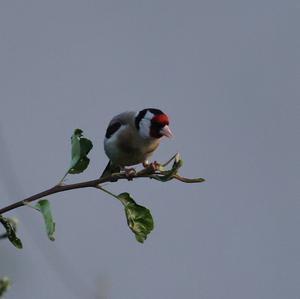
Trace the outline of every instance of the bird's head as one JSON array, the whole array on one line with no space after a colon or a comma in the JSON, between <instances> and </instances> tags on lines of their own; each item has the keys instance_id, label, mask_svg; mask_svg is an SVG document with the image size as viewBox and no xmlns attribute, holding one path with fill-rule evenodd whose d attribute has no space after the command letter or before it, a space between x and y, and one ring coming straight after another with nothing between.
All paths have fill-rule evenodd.
<instances>
[{"instance_id":1,"label":"bird's head","mask_svg":"<svg viewBox=\"0 0 300 299\"><path fill-rule=\"evenodd\" d=\"M138 131L140 135L144 138L154 138L158 139L164 136L169 138L173 136L173 135L169 127L169 120L167 115L158 109L151 108L147 108L138 112L135 117L135 124Z\"/></svg>"}]
</instances>

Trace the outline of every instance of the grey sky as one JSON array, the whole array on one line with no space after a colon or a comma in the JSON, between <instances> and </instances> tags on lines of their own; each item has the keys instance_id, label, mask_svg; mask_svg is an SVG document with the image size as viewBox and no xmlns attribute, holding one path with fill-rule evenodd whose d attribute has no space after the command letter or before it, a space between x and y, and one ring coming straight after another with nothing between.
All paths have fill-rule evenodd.
<instances>
[{"instance_id":1,"label":"grey sky","mask_svg":"<svg viewBox=\"0 0 300 299\"><path fill-rule=\"evenodd\" d=\"M1 146L0 197L2 206L52 186L62 176L69 162L69 138L74 128L80 127L94 143L90 167L84 175L70 178L75 181L96 177L108 161L101 146L107 123L113 115L126 110L136 110L156 106L169 114L175 139L163 141L154 158L162 162L179 150L185 163L181 171L186 176L204 176L208 182L197 185L187 185L175 182L164 184L150 181L122 182L106 186L115 192L129 191L139 203L151 209L156 228L143 245L137 243L127 227L121 205L104 194L93 190L80 190L53 196L52 205L57 227L55 243L47 241L40 216L31 209L21 208L8 215L16 215L21 221L19 232L25 249L19 252L7 242L1 242L0 252L1 260L0 275L9 275L15 283L5 298L73 298L77 298L180 299L265 299L300 298L299 190L300 40L300 1L238 1L174 1L169 0L139 1L13 1L1 0L0 5L0 135Z\"/></svg>"}]
</instances>

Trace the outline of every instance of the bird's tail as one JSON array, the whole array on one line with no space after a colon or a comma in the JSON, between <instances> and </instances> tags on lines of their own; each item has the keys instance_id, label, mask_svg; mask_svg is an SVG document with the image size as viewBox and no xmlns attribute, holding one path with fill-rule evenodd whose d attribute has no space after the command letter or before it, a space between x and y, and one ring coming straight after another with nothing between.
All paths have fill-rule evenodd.
<instances>
[{"instance_id":1,"label":"bird's tail","mask_svg":"<svg viewBox=\"0 0 300 299\"><path fill-rule=\"evenodd\" d=\"M100 177L100 178L110 176L111 174L120 172L121 168L120 167L115 165L110 161L109 161L101 176Z\"/></svg>"}]
</instances>

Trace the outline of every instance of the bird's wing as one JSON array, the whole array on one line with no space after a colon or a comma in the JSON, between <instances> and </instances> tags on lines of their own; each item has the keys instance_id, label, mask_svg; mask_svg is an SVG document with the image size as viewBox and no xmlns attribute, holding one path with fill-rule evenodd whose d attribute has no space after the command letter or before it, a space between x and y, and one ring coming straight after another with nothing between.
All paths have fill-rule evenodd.
<instances>
[{"instance_id":1,"label":"bird's wing","mask_svg":"<svg viewBox=\"0 0 300 299\"><path fill-rule=\"evenodd\" d=\"M125 125L134 126L134 118L135 112L131 111L129 112L124 112L113 117L108 126L106 132L105 137L108 139L112 136L120 129L122 125Z\"/></svg>"},{"instance_id":2,"label":"bird's wing","mask_svg":"<svg viewBox=\"0 0 300 299\"><path fill-rule=\"evenodd\" d=\"M116 133L118 131L122 124L118 121L115 122L112 123L111 122L107 128L105 136L108 140L114 133Z\"/></svg>"},{"instance_id":3,"label":"bird's wing","mask_svg":"<svg viewBox=\"0 0 300 299\"><path fill-rule=\"evenodd\" d=\"M113 165L111 161L109 161L106 167L102 173L100 177L101 178L108 176L109 176L114 173L119 173L121 169L119 166Z\"/></svg>"},{"instance_id":4,"label":"bird's wing","mask_svg":"<svg viewBox=\"0 0 300 299\"><path fill-rule=\"evenodd\" d=\"M132 140L132 135L130 127L134 126L134 120L135 112L131 112L126 112L119 114L112 118L107 128L105 136L105 144L114 143L116 142L114 137L122 131L122 135L117 138L120 138L119 144L115 144L115 147L120 146L121 149L124 150L123 143L128 151L128 141ZM102 177L107 176L120 171L120 166L113 164L112 161L109 161L106 167L101 176ZM124 131L125 126L127 128L125 132Z\"/></svg>"}]
</instances>

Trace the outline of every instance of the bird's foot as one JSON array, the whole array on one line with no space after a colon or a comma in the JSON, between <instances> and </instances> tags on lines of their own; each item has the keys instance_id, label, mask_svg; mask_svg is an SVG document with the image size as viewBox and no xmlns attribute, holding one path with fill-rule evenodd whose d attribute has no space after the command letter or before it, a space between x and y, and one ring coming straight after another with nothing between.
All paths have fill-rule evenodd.
<instances>
[{"instance_id":1,"label":"bird's foot","mask_svg":"<svg viewBox=\"0 0 300 299\"><path fill-rule=\"evenodd\" d=\"M142 164L144 168L145 168L149 167L150 163L148 160L145 160Z\"/></svg>"},{"instance_id":2,"label":"bird's foot","mask_svg":"<svg viewBox=\"0 0 300 299\"><path fill-rule=\"evenodd\" d=\"M162 166L156 161L150 163L147 161L143 162L144 169L145 168L146 168L153 172L158 171L156 170L160 170L160 166Z\"/></svg>"},{"instance_id":3,"label":"bird's foot","mask_svg":"<svg viewBox=\"0 0 300 299\"><path fill-rule=\"evenodd\" d=\"M133 180L133 178L136 174L136 170L133 168L124 168L123 170L125 175L128 180Z\"/></svg>"}]
</instances>

